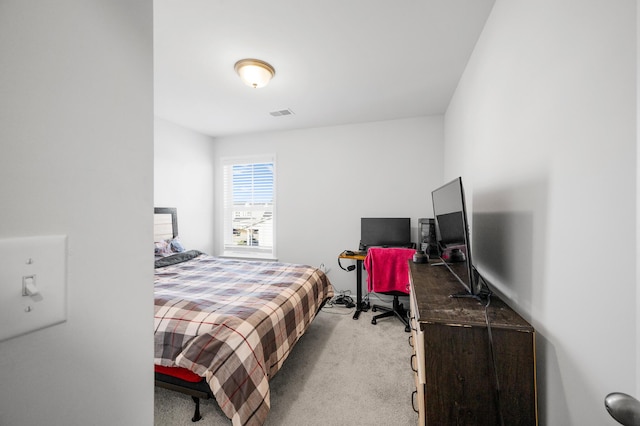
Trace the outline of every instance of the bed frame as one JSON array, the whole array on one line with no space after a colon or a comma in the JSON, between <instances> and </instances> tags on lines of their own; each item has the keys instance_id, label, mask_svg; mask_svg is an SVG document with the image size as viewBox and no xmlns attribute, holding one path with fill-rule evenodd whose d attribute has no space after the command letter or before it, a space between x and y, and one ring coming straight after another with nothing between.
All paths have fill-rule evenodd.
<instances>
[{"instance_id":1,"label":"bed frame","mask_svg":"<svg viewBox=\"0 0 640 426\"><path fill-rule=\"evenodd\" d=\"M200 411L200 399L209 399L214 397L208 384L204 378L199 382L188 382L175 377L156 372L155 373L155 386L182 393L191 396L195 404L194 414L192 418L192 422L196 422L202 419Z\"/></svg>"}]
</instances>

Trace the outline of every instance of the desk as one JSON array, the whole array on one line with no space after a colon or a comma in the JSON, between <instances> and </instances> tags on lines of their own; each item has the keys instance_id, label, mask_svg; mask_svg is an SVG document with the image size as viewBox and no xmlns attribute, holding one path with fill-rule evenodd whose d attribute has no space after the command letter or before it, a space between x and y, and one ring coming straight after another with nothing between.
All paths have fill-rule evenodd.
<instances>
[{"instance_id":1,"label":"desk","mask_svg":"<svg viewBox=\"0 0 640 426\"><path fill-rule=\"evenodd\" d=\"M369 307L369 303L362 303L362 276L363 262L366 256L366 252L353 251L353 254L346 254L346 252L342 252L338 257L341 259L345 259L356 260L356 281L357 285L356 294L356 310L352 319L356 320L359 318L360 312L364 311L368 311Z\"/></svg>"},{"instance_id":2,"label":"desk","mask_svg":"<svg viewBox=\"0 0 640 426\"><path fill-rule=\"evenodd\" d=\"M417 264L410 262L410 275L411 285L410 302L413 351L411 366L415 373L416 395L420 426L459 425L494 426L501 424L512 426L534 426L538 425L535 354L535 329L496 295L492 295L490 306L471 298L450 298L451 294L459 293L463 288L446 267L429 264ZM491 335L487 328L487 317L491 324Z\"/></svg>"}]
</instances>

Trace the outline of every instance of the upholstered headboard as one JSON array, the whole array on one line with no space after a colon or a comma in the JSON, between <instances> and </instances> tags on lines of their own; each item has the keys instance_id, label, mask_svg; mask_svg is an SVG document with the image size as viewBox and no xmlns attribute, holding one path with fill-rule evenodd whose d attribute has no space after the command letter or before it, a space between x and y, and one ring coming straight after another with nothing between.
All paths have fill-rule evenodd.
<instances>
[{"instance_id":1,"label":"upholstered headboard","mask_svg":"<svg viewBox=\"0 0 640 426\"><path fill-rule=\"evenodd\" d=\"M154 210L154 242L158 242L172 239L178 236L177 213L177 209L172 207L156 207Z\"/></svg>"}]
</instances>

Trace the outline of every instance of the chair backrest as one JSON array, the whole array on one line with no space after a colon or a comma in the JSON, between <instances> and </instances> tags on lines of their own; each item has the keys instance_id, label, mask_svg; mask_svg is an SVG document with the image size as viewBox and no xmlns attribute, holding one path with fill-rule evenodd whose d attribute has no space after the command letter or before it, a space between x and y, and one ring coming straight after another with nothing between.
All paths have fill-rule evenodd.
<instances>
[{"instance_id":1,"label":"chair backrest","mask_svg":"<svg viewBox=\"0 0 640 426\"><path fill-rule=\"evenodd\" d=\"M408 263L412 258L416 250L411 248L391 247L386 248L380 247L372 247L368 249L364 264L368 273L367 280L368 291L381 293L400 292L405 294L409 294L409 267Z\"/></svg>"}]
</instances>

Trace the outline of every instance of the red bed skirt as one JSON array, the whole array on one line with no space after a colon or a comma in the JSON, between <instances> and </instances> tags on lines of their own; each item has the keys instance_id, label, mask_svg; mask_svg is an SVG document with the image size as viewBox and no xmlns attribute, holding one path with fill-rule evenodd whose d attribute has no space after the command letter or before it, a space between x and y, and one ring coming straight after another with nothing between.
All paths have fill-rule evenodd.
<instances>
[{"instance_id":1,"label":"red bed skirt","mask_svg":"<svg viewBox=\"0 0 640 426\"><path fill-rule=\"evenodd\" d=\"M192 383L196 383L202 381L204 378L200 376L185 368L179 367L170 367L155 365L155 372L173 377Z\"/></svg>"}]
</instances>

